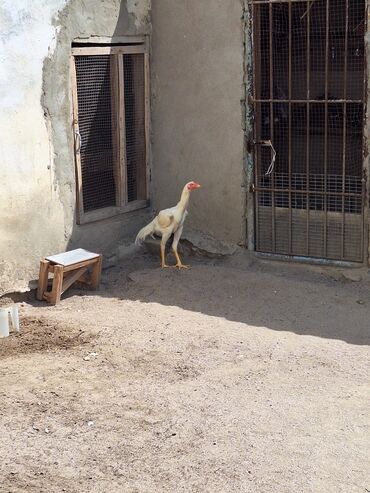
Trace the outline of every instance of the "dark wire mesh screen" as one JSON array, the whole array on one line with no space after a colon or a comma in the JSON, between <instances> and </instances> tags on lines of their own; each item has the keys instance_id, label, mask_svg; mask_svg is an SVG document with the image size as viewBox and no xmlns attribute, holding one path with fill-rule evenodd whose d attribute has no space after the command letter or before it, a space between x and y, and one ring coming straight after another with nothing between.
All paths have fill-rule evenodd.
<instances>
[{"instance_id":1,"label":"dark wire mesh screen","mask_svg":"<svg viewBox=\"0 0 370 493\"><path fill-rule=\"evenodd\" d=\"M88 56L75 56L77 83L77 88L79 123L79 131L81 135L81 143L80 152L82 175L82 185L84 212L95 210L116 205L112 129L112 113L110 55L90 55Z\"/></svg>"},{"instance_id":2,"label":"dark wire mesh screen","mask_svg":"<svg viewBox=\"0 0 370 493\"><path fill-rule=\"evenodd\" d=\"M320 0L272 2L252 2L253 25L255 141L271 140L276 152L276 162L273 174L265 176L272 159L271 148L257 144L255 153L256 217L257 250L267 252L356 261L361 261L363 256L363 224L364 190L362 181L365 72L364 40L365 32L365 0Z\"/></svg>"},{"instance_id":3,"label":"dark wire mesh screen","mask_svg":"<svg viewBox=\"0 0 370 493\"><path fill-rule=\"evenodd\" d=\"M145 83L144 54L125 54L123 58L124 82L125 112L126 146L127 176L127 191L128 203L137 200L146 199L146 149L145 126Z\"/></svg>"}]
</instances>

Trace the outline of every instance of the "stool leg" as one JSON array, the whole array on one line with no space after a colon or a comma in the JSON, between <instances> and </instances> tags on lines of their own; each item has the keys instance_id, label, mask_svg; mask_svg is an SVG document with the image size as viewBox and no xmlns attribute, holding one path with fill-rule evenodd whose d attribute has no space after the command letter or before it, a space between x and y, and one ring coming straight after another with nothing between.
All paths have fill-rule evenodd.
<instances>
[{"instance_id":1,"label":"stool leg","mask_svg":"<svg viewBox=\"0 0 370 493\"><path fill-rule=\"evenodd\" d=\"M100 255L97 261L93 266L93 269L91 275L91 288L93 289L97 289L100 283L101 278L102 266L102 255Z\"/></svg>"},{"instance_id":2,"label":"stool leg","mask_svg":"<svg viewBox=\"0 0 370 493\"><path fill-rule=\"evenodd\" d=\"M37 299L41 301L43 300L43 298L44 294L47 289L48 281L48 275L49 261L42 259L40 262L39 276L37 294Z\"/></svg>"},{"instance_id":3,"label":"stool leg","mask_svg":"<svg viewBox=\"0 0 370 493\"><path fill-rule=\"evenodd\" d=\"M48 298L49 303L54 304L54 305L58 303L60 301L62 292L63 280L63 275L64 271L63 266L58 265L54 265L54 277L53 281L52 290Z\"/></svg>"}]
</instances>

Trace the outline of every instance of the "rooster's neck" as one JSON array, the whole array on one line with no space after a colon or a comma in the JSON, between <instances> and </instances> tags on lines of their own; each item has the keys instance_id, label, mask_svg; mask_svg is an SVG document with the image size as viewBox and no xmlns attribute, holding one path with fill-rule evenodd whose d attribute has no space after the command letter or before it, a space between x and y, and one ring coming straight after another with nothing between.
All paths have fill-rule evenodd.
<instances>
[{"instance_id":1,"label":"rooster's neck","mask_svg":"<svg viewBox=\"0 0 370 493\"><path fill-rule=\"evenodd\" d=\"M190 192L186 185L182 192L181 196L180 201L178 204L178 205L182 210L186 210L189 200L190 196Z\"/></svg>"}]
</instances>

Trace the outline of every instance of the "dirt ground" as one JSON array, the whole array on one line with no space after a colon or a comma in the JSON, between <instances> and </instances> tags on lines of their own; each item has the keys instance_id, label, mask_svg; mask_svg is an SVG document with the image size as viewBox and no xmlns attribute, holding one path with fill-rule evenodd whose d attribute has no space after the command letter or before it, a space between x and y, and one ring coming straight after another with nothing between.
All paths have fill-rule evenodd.
<instances>
[{"instance_id":1,"label":"dirt ground","mask_svg":"<svg viewBox=\"0 0 370 493\"><path fill-rule=\"evenodd\" d=\"M96 293L71 291L56 308L32 301L21 306L22 333L0 340L0 492L90 493L141 492L364 493L370 491L370 284L336 280L307 268L282 264L194 260L191 271L159 270L156 261L147 255L139 255L127 264L105 271L102 285Z\"/></svg>"}]
</instances>

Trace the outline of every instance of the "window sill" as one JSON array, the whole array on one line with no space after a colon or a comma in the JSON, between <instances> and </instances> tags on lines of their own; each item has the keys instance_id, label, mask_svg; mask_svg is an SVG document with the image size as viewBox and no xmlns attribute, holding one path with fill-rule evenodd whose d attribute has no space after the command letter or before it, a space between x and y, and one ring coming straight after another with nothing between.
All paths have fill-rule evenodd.
<instances>
[{"instance_id":1,"label":"window sill","mask_svg":"<svg viewBox=\"0 0 370 493\"><path fill-rule=\"evenodd\" d=\"M81 225L98 221L113 217L118 215L127 213L146 208L149 204L149 200L136 200L124 206L120 207L115 206L80 214L77 218L77 224Z\"/></svg>"}]
</instances>

